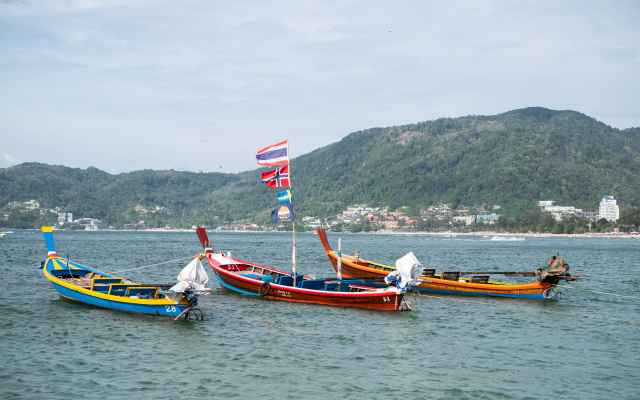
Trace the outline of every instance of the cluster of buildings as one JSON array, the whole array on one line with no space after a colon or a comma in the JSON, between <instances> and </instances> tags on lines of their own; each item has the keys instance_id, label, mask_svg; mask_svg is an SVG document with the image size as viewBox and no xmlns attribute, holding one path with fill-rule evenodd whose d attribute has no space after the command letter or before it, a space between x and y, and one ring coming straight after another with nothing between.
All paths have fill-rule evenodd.
<instances>
[{"instance_id":1,"label":"cluster of buildings","mask_svg":"<svg viewBox=\"0 0 640 400\"><path fill-rule=\"evenodd\" d=\"M69 227L74 226L84 226L84 230L97 230L102 225L102 221L98 219L88 218L79 218L74 221L72 213L62 213L57 213L58 217L58 224L61 226L65 226Z\"/></svg>"},{"instance_id":2,"label":"cluster of buildings","mask_svg":"<svg viewBox=\"0 0 640 400\"><path fill-rule=\"evenodd\" d=\"M333 219L320 220L316 217L306 216L303 219L303 223L307 226L314 228L329 227L339 224L360 224L363 220L367 220L372 223L376 223L387 229L397 228L400 224L400 221L404 221L405 226L416 222L412 219L402 210L409 208L405 206L395 211L391 211L389 207L369 207L365 204L362 205L356 205L347 207L344 211Z\"/></svg>"},{"instance_id":3,"label":"cluster of buildings","mask_svg":"<svg viewBox=\"0 0 640 400\"><path fill-rule=\"evenodd\" d=\"M489 210L497 210L502 207L496 204L492 205L485 203L478 205L468 206L461 204L455 210L450 208L450 203L441 203L437 206L430 205L427 209L420 210L420 213L423 219L432 218L440 220L450 219L455 222L461 222L468 226L472 225L474 223L481 223L494 224L501 215L493 213L489 214Z\"/></svg>"},{"instance_id":4,"label":"cluster of buildings","mask_svg":"<svg viewBox=\"0 0 640 400\"><path fill-rule=\"evenodd\" d=\"M548 200L539 202L540 211L550 212L554 217L558 221L562 220L563 216L570 215L574 215L580 218L585 218L592 222L603 218L613 223L619 219L619 207L613 196L605 195L602 199L599 205L598 213L591 212L587 212L573 206L561 206L555 205L555 201Z\"/></svg>"}]
</instances>

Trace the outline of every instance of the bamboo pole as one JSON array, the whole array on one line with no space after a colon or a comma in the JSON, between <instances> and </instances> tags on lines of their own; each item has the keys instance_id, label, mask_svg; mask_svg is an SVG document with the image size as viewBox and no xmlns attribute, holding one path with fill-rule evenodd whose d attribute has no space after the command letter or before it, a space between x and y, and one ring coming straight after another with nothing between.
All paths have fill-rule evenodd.
<instances>
[{"instance_id":1,"label":"bamboo pole","mask_svg":"<svg viewBox=\"0 0 640 400\"><path fill-rule=\"evenodd\" d=\"M341 238L339 238L338 249L337 270L337 277L338 281L341 281L342 280L341 271L342 262L341 243Z\"/></svg>"},{"instance_id":2,"label":"bamboo pole","mask_svg":"<svg viewBox=\"0 0 640 400\"><path fill-rule=\"evenodd\" d=\"M297 253L296 249L295 228L295 221L292 221L293 239L293 287L297 286L296 278L297 279L296 257ZM287 137L287 146L288 166L289 188L291 192L291 196L290 201L291 205L293 203L292 188L291 183L292 185L292 172L290 158L289 140Z\"/></svg>"}]
</instances>

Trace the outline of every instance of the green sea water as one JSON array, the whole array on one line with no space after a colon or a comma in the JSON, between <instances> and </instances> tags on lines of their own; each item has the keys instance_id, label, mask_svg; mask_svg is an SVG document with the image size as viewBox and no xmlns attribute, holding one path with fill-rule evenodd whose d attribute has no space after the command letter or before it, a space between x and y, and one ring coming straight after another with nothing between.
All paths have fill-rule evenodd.
<instances>
[{"instance_id":1,"label":"green sea water","mask_svg":"<svg viewBox=\"0 0 640 400\"><path fill-rule=\"evenodd\" d=\"M467 297L424 297L418 310L411 312L389 312L270 301L220 290L212 270L207 268L214 293L201 299L201 304L253 318L246 318L205 308L206 318L201 322L174 321L97 309L64 301L36 267L0 280L0 399L209 398L441 399L640 399L640 324L572 315L577 314L640 322L640 300L566 289L560 301L473 298ZM352 254L359 249L362 258L389 264L412 250L425 267L450 270L532 270L546 263L547 257L558 252L569 263L572 273L592 278L568 284L573 287L640 297L640 241L618 239L528 238L523 242L495 242L479 236L328 235L335 248L341 236L345 253ZM107 273L187 257L202 251L195 233L111 232L80 232L58 231L53 233L59 255L69 253L72 260ZM231 251L233 257L290 271L291 236L286 234L216 233L209 235L216 251ZM0 240L0 277L45 258L46 248L40 231L15 231ZM173 281L188 260L122 273L127 278L148 283ZM300 262L299 272L323 277L336 276L327 258L322 257ZM321 243L315 234L298 234L299 260L323 254ZM274 322L322 337L266 324L253 319ZM509 278L520 283L531 278Z\"/></svg>"}]
</instances>

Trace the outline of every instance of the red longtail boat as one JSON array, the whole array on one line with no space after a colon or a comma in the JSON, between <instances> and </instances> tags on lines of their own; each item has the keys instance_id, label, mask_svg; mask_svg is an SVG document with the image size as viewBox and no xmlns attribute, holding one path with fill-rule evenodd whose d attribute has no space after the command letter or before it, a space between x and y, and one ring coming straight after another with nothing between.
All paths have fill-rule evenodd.
<instances>
[{"instance_id":1,"label":"red longtail boat","mask_svg":"<svg viewBox=\"0 0 640 400\"><path fill-rule=\"evenodd\" d=\"M383 310L397 310L402 311L410 309L403 302L404 291L391 286L381 288L377 285L367 285L365 281L353 280L319 279L301 275L293 276L289 273L262 266L231 257L222 253L214 253L206 232L205 228L198 228L197 233L203 247L206 260L214 271L222 289L230 290L247 295L258 296L268 299L305 303L311 303L335 306L344 306Z\"/></svg>"}]
</instances>

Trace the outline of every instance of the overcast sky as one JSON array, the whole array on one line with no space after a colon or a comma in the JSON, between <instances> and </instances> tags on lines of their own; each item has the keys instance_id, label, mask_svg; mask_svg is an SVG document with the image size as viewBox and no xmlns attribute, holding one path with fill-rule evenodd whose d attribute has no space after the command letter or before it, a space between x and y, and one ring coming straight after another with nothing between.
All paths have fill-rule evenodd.
<instances>
[{"instance_id":1,"label":"overcast sky","mask_svg":"<svg viewBox=\"0 0 640 400\"><path fill-rule=\"evenodd\" d=\"M100 1L8 1L0 1L0 168L31 161L85 168L92 166L114 173L143 169L237 172L256 168L255 151L289 137L293 157L337 141L354 130L477 114L490 115L530 106L577 110L617 128L640 127L640 2L636 1L317 1Z\"/></svg>"}]
</instances>

